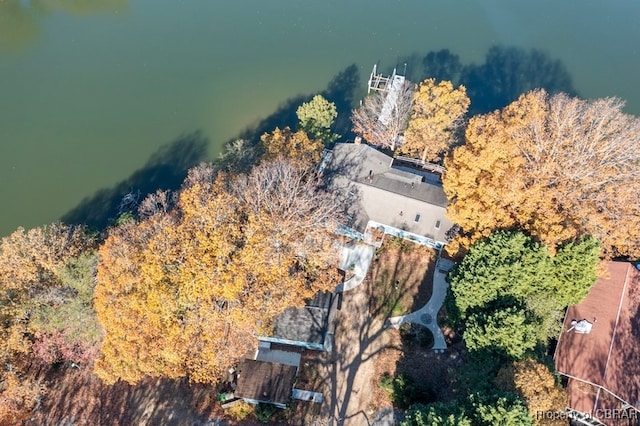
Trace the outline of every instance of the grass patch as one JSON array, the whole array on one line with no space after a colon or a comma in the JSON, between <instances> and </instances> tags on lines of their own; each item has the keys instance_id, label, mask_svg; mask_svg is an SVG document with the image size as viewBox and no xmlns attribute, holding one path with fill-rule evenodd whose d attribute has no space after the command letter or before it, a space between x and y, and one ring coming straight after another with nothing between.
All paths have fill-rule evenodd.
<instances>
[{"instance_id":1,"label":"grass patch","mask_svg":"<svg viewBox=\"0 0 640 426\"><path fill-rule=\"evenodd\" d=\"M371 314L382 319L392 316L400 316L414 311L425 305L431 297L433 276L437 254L434 250L399 238L388 238L382 247L377 251L376 258L371 270L370 289L370 310Z\"/></svg>"}]
</instances>

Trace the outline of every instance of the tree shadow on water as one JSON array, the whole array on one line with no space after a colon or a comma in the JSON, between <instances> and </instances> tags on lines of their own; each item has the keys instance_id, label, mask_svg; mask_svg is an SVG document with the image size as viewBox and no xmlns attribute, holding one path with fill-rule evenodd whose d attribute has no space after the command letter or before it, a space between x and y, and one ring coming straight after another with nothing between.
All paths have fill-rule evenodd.
<instances>
[{"instance_id":1,"label":"tree shadow on water","mask_svg":"<svg viewBox=\"0 0 640 426\"><path fill-rule=\"evenodd\" d=\"M422 58L422 62L416 60L416 54L405 59L419 70L412 73L418 75L419 81L432 77L438 80L450 80L456 85L463 84L466 88L471 101L470 115L486 113L503 107L514 101L522 94L536 88L543 88L552 95L561 91L576 97L577 92L573 86L571 76L560 59L553 59L546 52L536 49L527 50L517 47L496 45L488 49L483 64L462 64L459 56L446 49L430 52Z\"/></svg>"},{"instance_id":2,"label":"tree shadow on water","mask_svg":"<svg viewBox=\"0 0 640 426\"><path fill-rule=\"evenodd\" d=\"M335 75L328 84L326 89L320 92L322 96L336 105L338 116L334 125L334 130L343 136L347 135L350 130L350 117L355 98L355 92L360 80L358 67L353 63ZM244 130L235 138L228 141L227 145L237 139L244 139L256 143L262 134L272 131L277 127L282 128L288 126L293 129L297 127L298 119L296 113L298 107L303 103L312 99L315 94L299 95L290 98L278 106L275 112Z\"/></svg>"},{"instance_id":3,"label":"tree shadow on water","mask_svg":"<svg viewBox=\"0 0 640 426\"><path fill-rule=\"evenodd\" d=\"M355 97L357 88L360 83L360 77L357 65L352 64L337 74L330 82L327 87L321 94L329 101L335 103L337 109L338 115L334 124L334 128L336 132L344 137L351 137L351 123L350 119L352 110L355 105Z\"/></svg>"},{"instance_id":4,"label":"tree shadow on water","mask_svg":"<svg viewBox=\"0 0 640 426\"><path fill-rule=\"evenodd\" d=\"M84 224L93 229L104 230L122 211L123 199L128 196L133 206L136 201L141 201L146 195L154 192L159 189L174 190L179 188L186 175L187 170L205 159L207 151L208 140L199 131L179 137L173 142L165 145L155 152L143 167L113 187L101 189L92 196L85 198L74 208L61 217L62 222L73 224Z\"/></svg>"}]
</instances>

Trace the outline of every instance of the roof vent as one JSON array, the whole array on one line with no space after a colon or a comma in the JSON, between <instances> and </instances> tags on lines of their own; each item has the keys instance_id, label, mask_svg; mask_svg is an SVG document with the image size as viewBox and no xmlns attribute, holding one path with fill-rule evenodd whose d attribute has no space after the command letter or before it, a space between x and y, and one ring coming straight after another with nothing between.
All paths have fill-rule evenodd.
<instances>
[{"instance_id":1,"label":"roof vent","mask_svg":"<svg viewBox=\"0 0 640 426\"><path fill-rule=\"evenodd\" d=\"M594 324L584 319L579 321L573 320L572 319L571 326L571 328L566 332L574 331L579 334L589 334Z\"/></svg>"}]
</instances>

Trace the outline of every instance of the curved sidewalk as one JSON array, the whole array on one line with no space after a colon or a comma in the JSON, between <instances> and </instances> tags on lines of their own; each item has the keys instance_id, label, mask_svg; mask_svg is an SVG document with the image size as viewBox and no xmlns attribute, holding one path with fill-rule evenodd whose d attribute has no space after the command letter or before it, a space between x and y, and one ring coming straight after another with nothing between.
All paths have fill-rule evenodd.
<instances>
[{"instance_id":1,"label":"curved sidewalk","mask_svg":"<svg viewBox=\"0 0 640 426\"><path fill-rule=\"evenodd\" d=\"M426 327L432 332L434 340L433 350L439 352L444 351L447 347L444 336L437 323L437 316L444 302L447 293L448 285L445 278L448 271L453 266L453 262L440 258L436 264L436 271L434 272L432 296L427 304L418 310L403 316L392 317L388 319L389 324L396 329L405 323L412 323L422 325Z\"/></svg>"},{"instance_id":2,"label":"curved sidewalk","mask_svg":"<svg viewBox=\"0 0 640 426\"><path fill-rule=\"evenodd\" d=\"M341 259L339 268L344 271L354 273L351 277L336 287L335 292L341 292L350 290L360 285L365 278L375 252L375 247L367 244L355 243L350 244L345 244L341 245Z\"/></svg>"}]
</instances>

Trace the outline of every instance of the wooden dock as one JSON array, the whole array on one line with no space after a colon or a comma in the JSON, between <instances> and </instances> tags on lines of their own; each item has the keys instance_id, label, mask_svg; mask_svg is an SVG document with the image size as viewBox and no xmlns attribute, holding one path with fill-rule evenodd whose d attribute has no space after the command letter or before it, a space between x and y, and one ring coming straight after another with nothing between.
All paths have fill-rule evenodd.
<instances>
[{"instance_id":1,"label":"wooden dock","mask_svg":"<svg viewBox=\"0 0 640 426\"><path fill-rule=\"evenodd\" d=\"M382 93L386 93L386 97L378 118L379 122L386 126L390 121L399 96L404 86L406 80L404 75L398 75L395 67L391 76L385 76L382 74L377 72L377 64L374 64L368 83L368 95L373 91Z\"/></svg>"}]
</instances>

